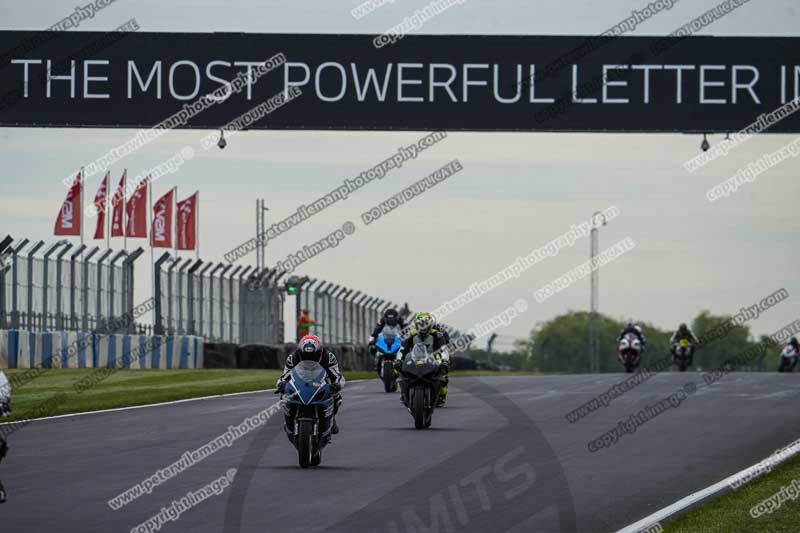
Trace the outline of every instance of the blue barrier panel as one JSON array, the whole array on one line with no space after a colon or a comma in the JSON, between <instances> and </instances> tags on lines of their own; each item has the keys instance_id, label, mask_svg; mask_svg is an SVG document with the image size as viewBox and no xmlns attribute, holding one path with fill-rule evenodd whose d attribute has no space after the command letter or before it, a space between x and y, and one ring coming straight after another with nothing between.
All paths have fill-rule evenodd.
<instances>
[{"instance_id":1,"label":"blue barrier panel","mask_svg":"<svg viewBox=\"0 0 800 533\"><path fill-rule=\"evenodd\" d=\"M53 336L51 332L42 333L41 352L41 368L52 369L53 344Z\"/></svg>"},{"instance_id":2,"label":"blue barrier panel","mask_svg":"<svg viewBox=\"0 0 800 533\"><path fill-rule=\"evenodd\" d=\"M8 365L9 368L18 368L19 338L19 330L13 330L8 332L8 352L9 356Z\"/></svg>"}]
</instances>

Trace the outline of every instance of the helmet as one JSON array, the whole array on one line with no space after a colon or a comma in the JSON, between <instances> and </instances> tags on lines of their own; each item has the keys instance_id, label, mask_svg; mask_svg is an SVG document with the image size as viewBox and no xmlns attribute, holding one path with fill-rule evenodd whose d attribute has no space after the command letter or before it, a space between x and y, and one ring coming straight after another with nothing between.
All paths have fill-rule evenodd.
<instances>
[{"instance_id":1,"label":"helmet","mask_svg":"<svg viewBox=\"0 0 800 533\"><path fill-rule=\"evenodd\" d=\"M433 326L433 319L429 312L420 312L415 315L413 323L415 328L422 334L427 334Z\"/></svg>"},{"instance_id":2,"label":"helmet","mask_svg":"<svg viewBox=\"0 0 800 533\"><path fill-rule=\"evenodd\" d=\"M792 337L789 341L790 344L794 346L796 346L798 345L798 341L797 337Z\"/></svg>"},{"instance_id":3,"label":"helmet","mask_svg":"<svg viewBox=\"0 0 800 533\"><path fill-rule=\"evenodd\" d=\"M680 323L678 328L680 332L681 331L685 331L688 329L686 324L684 323Z\"/></svg>"},{"instance_id":4,"label":"helmet","mask_svg":"<svg viewBox=\"0 0 800 533\"><path fill-rule=\"evenodd\" d=\"M298 343L298 348L301 354L301 360L312 360L319 361L322 344L320 339L314 335L304 335Z\"/></svg>"},{"instance_id":5,"label":"helmet","mask_svg":"<svg viewBox=\"0 0 800 533\"><path fill-rule=\"evenodd\" d=\"M389 308L383 313L383 318L386 324L390 326L394 326L398 324L399 318L399 314L397 310L393 308Z\"/></svg>"},{"instance_id":6,"label":"helmet","mask_svg":"<svg viewBox=\"0 0 800 533\"><path fill-rule=\"evenodd\" d=\"M629 322L625 327L625 329L635 329L635 325L633 323Z\"/></svg>"}]
</instances>

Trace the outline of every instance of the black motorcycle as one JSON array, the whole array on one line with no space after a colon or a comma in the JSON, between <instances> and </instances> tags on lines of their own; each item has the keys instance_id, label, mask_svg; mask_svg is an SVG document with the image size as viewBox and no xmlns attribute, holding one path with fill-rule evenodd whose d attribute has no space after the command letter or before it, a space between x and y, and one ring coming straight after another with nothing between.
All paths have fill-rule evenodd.
<instances>
[{"instance_id":1,"label":"black motorcycle","mask_svg":"<svg viewBox=\"0 0 800 533\"><path fill-rule=\"evenodd\" d=\"M424 344L416 344L411 353L405 356L400 365L400 375L398 379L407 389L407 407L414 419L416 430L431 427L433 411L437 403L441 388L444 384L444 380L440 375L440 363Z\"/></svg>"}]
</instances>

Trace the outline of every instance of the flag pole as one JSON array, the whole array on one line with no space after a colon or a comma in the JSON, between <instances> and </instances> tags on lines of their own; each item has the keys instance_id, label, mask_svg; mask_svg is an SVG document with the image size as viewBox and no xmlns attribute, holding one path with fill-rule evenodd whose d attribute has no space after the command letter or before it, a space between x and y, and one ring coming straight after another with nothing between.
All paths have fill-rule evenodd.
<instances>
[{"instance_id":1,"label":"flag pole","mask_svg":"<svg viewBox=\"0 0 800 533\"><path fill-rule=\"evenodd\" d=\"M84 223L83 219L84 201L84 185L83 181L84 167L81 167L79 176L80 196L80 235L80 242L82 246L84 243Z\"/></svg>"},{"instance_id":2,"label":"flag pole","mask_svg":"<svg viewBox=\"0 0 800 533\"><path fill-rule=\"evenodd\" d=\"M103 214L104 218L103 229L105 233L106 249L110 249L110 239L111 223L109 215L109 192L111 184L111 175L109 170L106 175L105 182L106 180L106 186L104 208L104 212Z\"/></svg>"},{"instance_id":3,"label":"flag pole","mask_svg":"<svg viewBox=\"0 0 800 533\"><path fill-rule=\"evenodd\" d=\"M177 186L174 187L173 202L173 217L175 222L174 225L174 242L173 240L174 252L176 260L178 256L178 217L179 215L177 207Z\"/></svg>"},{"instance_id":4,"label":"flag pole","mask_svg":"<svg viewBox=\"0 0 800 533\"><path fill-rule=\"evenodd\" d=\"M127 208L126 192L127 186L127 169L124 169L123 174L122 203L122 218L123 240L123 249L127 250Z\"/></svg>"},{"instance_id":5,"label":"flag pole","mask_svg":"<svg viewBox=\"0 0 800 533\"><path fill-rule=\"evenodd\" d=\"M151 281L151 297L155 298L156 290L156 281L154 257L154 250L153 246L154 234L154 230L152 222L154 216L153 205L153 190L152 183L150 183L148 188L149 200L149 216L151 217L150 234L149 242L150 244L150 259Z\"/></svg>"},{"instance_id":6,"label":"flag pole","mask_svg":"<svg viewBox=\"0 0 800 533\"><path fill-rule=\"evenodd\" d=\"M199 200L199 189L196 193L195 212L195 223L196 255L196 259L199 260Z\"/></svg>"}]
</instances>

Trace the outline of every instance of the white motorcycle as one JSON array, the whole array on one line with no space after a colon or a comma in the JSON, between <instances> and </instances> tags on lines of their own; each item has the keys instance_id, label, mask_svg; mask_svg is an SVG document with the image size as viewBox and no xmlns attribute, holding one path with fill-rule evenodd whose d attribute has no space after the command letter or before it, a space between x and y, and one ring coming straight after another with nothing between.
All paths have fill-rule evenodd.
<instances>
[{"instance_id":1,"label":"white motorcycle","mask_svg":"<svg viewBox=\"0 0 800 533\"><path fill-rule=\"evenodd\" d=\"M780 357L778 371L781 372L793 372L798 360L798 354L796 349L790 344L786 344L781 352Z\"/></svg>"},{"instance_id":2,"label":"white motorcycle","mask_svg":"<svg viewBox=\"0 0 800 533\"><path fill-rule=\"evenodd\" d=\"M624 366L627 373L631 373L638 367L641 360L642 346L640 339L634 333L627 333L620 341L618 345L618 359Z\"/></svg>"}]
</instances>

